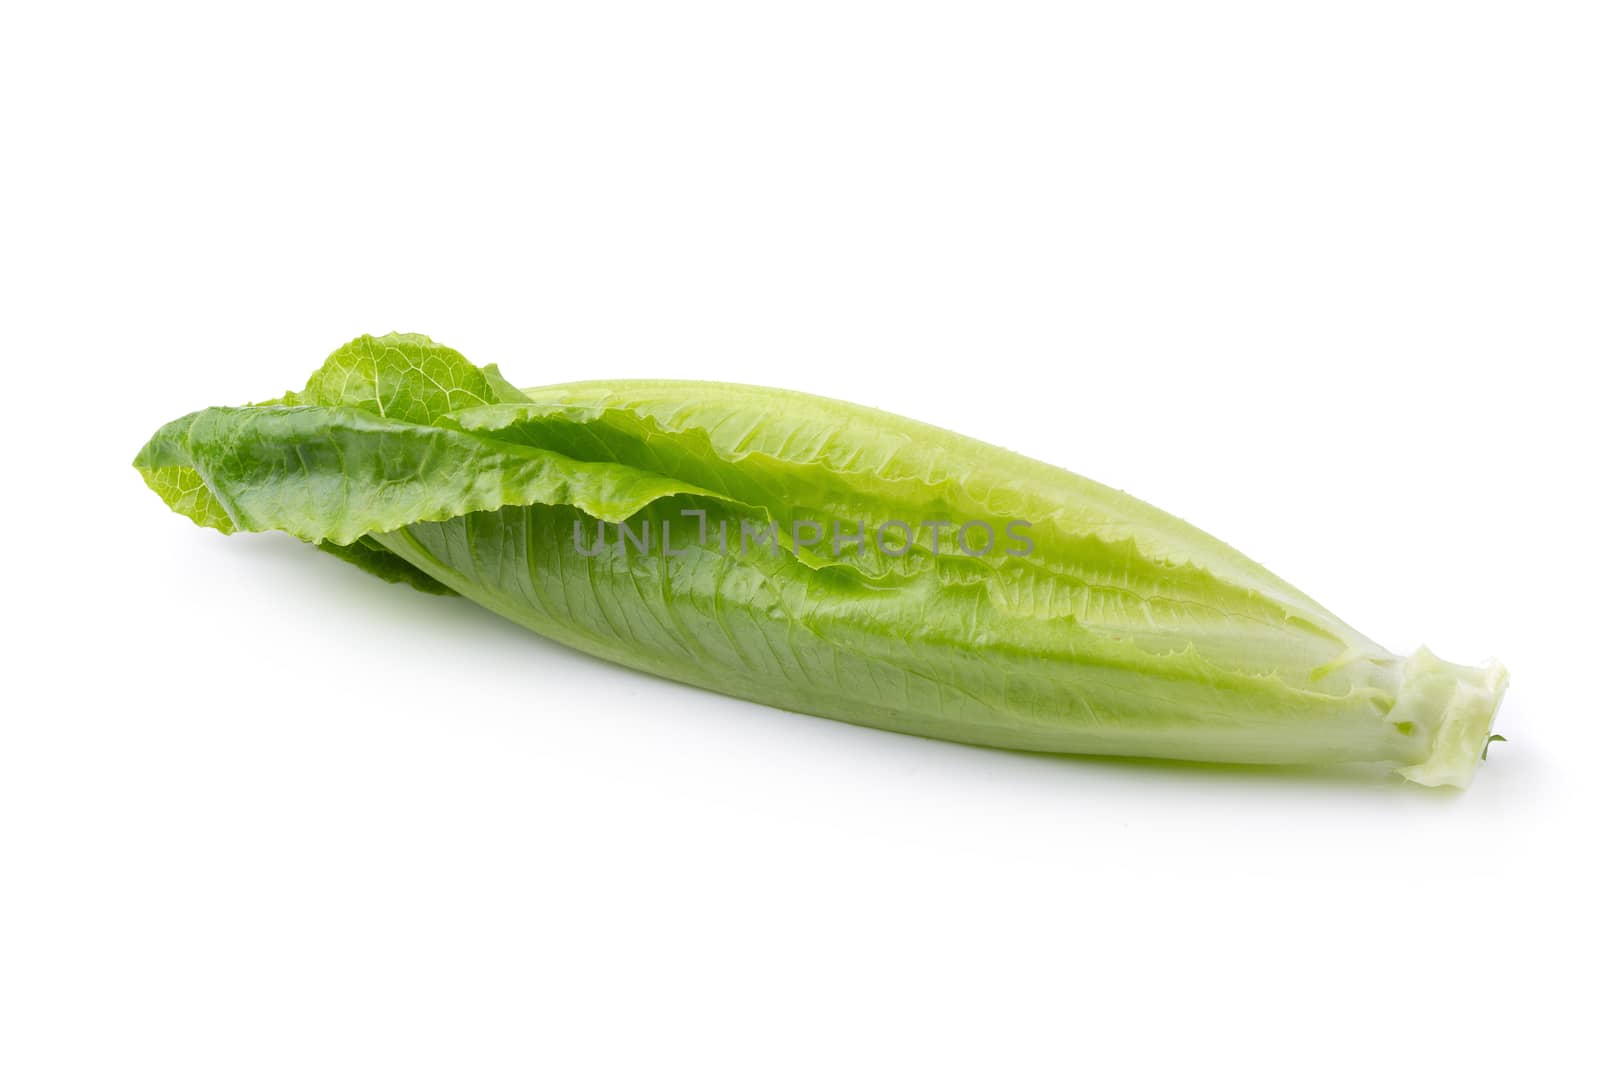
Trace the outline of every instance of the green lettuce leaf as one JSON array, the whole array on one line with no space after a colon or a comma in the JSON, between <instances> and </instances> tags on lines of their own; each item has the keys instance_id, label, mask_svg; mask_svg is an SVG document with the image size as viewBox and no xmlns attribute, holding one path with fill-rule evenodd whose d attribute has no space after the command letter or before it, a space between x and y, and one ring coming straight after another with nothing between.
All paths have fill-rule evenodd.
<instances>
[{"instance_id":1,"label":"green lettuce leaf","mask_svg":"<svg viewBox=\"0 0 1600 1067\"><path fill-rule=\"evenodd\" d=\"M222 532L279 530L318 545L385 579L465 596L541 634L614 662L779 707L948 740L1033 750L1237 762L1384 762L1423 783L1465 785L1477 764L1505 683L1504 669L1456 667L1423 652L1393 656L1243 554L1158 509L1093 481L957 434L854 404L756 386L676 381L584 382L522 390L420 334L359 338L332 354L304 387L268 404L206 409L167 424L142 449L134 464L172 510Z\"/></svg>"}]
</instances>

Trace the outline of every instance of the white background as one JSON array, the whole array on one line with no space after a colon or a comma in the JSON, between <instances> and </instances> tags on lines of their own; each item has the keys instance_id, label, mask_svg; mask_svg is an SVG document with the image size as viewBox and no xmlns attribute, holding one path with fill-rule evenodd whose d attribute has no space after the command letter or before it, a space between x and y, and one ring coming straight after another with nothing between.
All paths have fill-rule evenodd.
<instances>
[{"instance_id":1,"label":"white background","mask_svg":"<svg viewBox=\"0 0 1600 1067\"><path fill-rule=\"evenodd\" d=\"M0 724L0 1061L16 1064L1573 1062L1592 1041L1597 774L1594 360L1600 349L1600 41L1593 4L1385 2L1332 4L293 5L40 5L8 9L0 29L7 694ZM389 587L281 536L218 537L168 513L128 464L158 424L201 406L281 394L354 334L423 331L527 385L589 377L709 377L794 387L881 406L998 442L1132 491L1234 542L1393 648L1507 662L1513 680L1490 761L1465 795L1332 774L1247 773L1002 754L868 731L668 685L566 652L472 607Z\"/></svg>"}]
</instances>

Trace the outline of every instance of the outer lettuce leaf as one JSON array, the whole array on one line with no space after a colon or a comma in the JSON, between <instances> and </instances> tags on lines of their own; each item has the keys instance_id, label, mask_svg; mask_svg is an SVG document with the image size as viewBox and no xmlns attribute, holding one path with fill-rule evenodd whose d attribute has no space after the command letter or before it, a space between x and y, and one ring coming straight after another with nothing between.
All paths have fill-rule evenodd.
<instances>
[{"instance_id":1,"label":"outer lettuce leaf","mask_svg":"<svg viewBox=\"0 0 1600 1067\"><path fill-rule=\"evenodd\" d=\"M255 406L206 409L168 424L153 437L135 461L140 467L194 469L236 531L282 530L305 540L348 544L364 536L472 512L526 504L573 504L604 521L623 519L659 497L699 490L677 480L619 464L584 462L538 448L497 442L447 426L417 425L369 414L361 407Z\"/></svg>"},{"instance_id":2,"label":"outer lettuce leaf","mask_svg":"<svg viewBox=\"0 0 1600 1067\"><path fill-rule=\"evenodd\" d=\"M316 546L326 553L353 564L364 571L393 584L407 584L424 593L448 596L457 595L454 590L390 552L370 537L364 537L347 545L341 545L331 541L323 541Z\"/></svg>"}]
</instances>

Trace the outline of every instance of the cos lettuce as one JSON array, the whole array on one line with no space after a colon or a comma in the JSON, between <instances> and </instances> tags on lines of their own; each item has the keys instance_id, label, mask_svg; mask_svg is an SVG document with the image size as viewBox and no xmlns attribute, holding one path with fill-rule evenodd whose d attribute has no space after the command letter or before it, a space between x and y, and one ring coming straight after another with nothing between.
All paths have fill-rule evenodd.
<instances>
[{"instance_id":1,"label":"cos lettuce","mask_svg":"<svg viewBox=\"0 0 1600 1067\"><path fill-rule=\"evenodd\" d=\"M1407 658L1389 653L1258 564L1173 516L1090 480L944 430L841 401L753 386L677 381L585 382L521 390L419 334L359 338L334 353L303 389L266 404L204 409L161 427L134 461L147 483L174 511L222 532L279 530L313 543L381 577L430 592L460 594L553 640L644 671L782 708L935 738L1025 750L1255 763L1383 762L1422 785L1467 785L1479 761L1507 680L1504 668L1453 666L1422 650Z\"/></svg>"}]
</instances>

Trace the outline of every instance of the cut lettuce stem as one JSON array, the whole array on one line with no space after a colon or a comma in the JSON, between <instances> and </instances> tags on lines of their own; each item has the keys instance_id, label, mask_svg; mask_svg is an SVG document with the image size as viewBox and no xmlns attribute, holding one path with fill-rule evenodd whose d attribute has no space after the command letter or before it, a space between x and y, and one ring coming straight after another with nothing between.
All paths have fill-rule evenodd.
<instances>
[{"instance_id":1,"label":"cut lettuce stem","mask_svg":"<svg viewBox=\"0 0 1600 1067\"><path fill-rule=\"evenodd\" d=\"M553 640L639 670L790 710L946 740L1024 750L1235 763L1378 763L1421 785L1466 787L1481 760L1507 680L1504 668L1450 665L1424 649L1407 658L1391 654L1249 558L1175 517L1089 479L947 431L841 401L755 386L662 380L583 382L521 390L419 334L360 338L335 352L303 389L266 404L206 409L163 426L134 463L172 510L222 532L278 530L319 545L374 575L430 592L460 594ZM625 548L593 546L608 529ZM745 530L769 534L748 545Z\"/></svg>"},{"instance_id":2,"label":"cut lettuce stem","mask_svg":"<svg viewBox=\"0 0 1600 1067\"><path fill-rule=\"evenodd\" d=\"M1467 787L1483 757L1508 680L1507 670L1496 662L1480 669L1441 661L1424 647L1406 661L1396 702L1388 718L1396 724L1407 724L1430 741L1424 760L1399 768L1402 776L1421 785Z\"/></svg>"}]
</instances>

